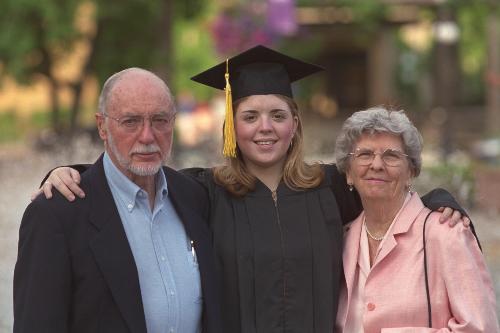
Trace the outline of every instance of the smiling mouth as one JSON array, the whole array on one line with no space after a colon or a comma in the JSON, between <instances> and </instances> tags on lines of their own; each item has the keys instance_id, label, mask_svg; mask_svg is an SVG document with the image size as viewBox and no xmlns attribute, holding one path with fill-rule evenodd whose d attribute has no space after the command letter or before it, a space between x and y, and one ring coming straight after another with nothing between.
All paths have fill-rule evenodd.
<instances>
[{"instance_id":1,"label":"smiling mouth","mask_svg":"<svg viewBox=\"0 0 500 333\"><path fill-rule=\"evenodd\" d=\"M267 140L265 141L253 141L258 145L271 145L277 142L274 140Z\"/></svg>"}]
</instances>

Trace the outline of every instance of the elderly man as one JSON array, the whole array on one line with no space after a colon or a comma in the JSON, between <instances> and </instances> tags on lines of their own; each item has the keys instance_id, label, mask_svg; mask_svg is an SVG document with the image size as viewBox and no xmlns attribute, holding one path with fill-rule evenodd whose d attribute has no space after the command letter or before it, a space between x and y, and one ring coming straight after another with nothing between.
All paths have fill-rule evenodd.
<instances>
[{"instance_id":1,"label":"elderly man","mask_svg":"<svg viewBox=\"0 0 500 333\"><path fill-rule=\"evenodd\" d=\"M172 96L166 84L152 72L132 67L113 75L104 83L99 102L99 111L96 115L98 129L105 146L105 152L82 177L81 184L87 196L71 204L58 193L51 201L40 196L29 205L24 214L20 229L18 258L14 274L14 332L111 332L140 332L220 333L218 293L210 235L205 222L208 214L208 204L205 190L192 180L162 165L170 154L175 110Z\"/></svg>"}]
</instances>

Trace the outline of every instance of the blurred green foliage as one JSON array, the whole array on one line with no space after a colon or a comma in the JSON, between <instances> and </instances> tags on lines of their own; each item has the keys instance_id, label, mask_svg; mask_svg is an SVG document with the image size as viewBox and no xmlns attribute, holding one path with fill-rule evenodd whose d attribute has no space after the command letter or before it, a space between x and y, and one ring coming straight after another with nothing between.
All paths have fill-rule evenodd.
<instances>
[{"instance_id":1,"label":"blurred green foliage","mask_svg":"<svg viewBox=\"0 0 500 333\"><path fill-rule=\"evenodd\" d=\"M203 13L199 13L198 16L189 20L177 20L174 25L173 36L173 59L175 75L169 82L177 93L189 92L201 100L208 100L216 91L190 80L191 77L209 68L222 61L215 51L212 38L210 26L218 7L211 3L207 4Z\"/></svg>"},{"instance_id":2,"label":"blurred green foliage","mask_svg":"<svg viewBox=\"0 0 500 333\"><path fill-rule=\"evenodd\" d=\"M97 33L92 45L97 54L92 64L92 72L96 72L101 82L110 74L126 67L137 66L152 68L164 65L173 59L170 49L162 49L158 46L171 37L171 25L195 20L207 12L207 3L201 0L65 0L2 0L0 15L0 60L3 65L3 73L13 75L19 82L28 83L34 73L41 72L41 66L49 66L73 47L75 42L84 37L76 28L75 22L78 7L85 3L91 3L96 7L95 18Z\"/></svg>"},{"instance_id":3,"label":"blurred green foliage","mask_svg":"<svg viewBox=\"0 0 500 333\"><path fill-rule=\"evenodd\" d=\"M51 120L50 117L50 113L45 110L38 110L32 113L31 113L28 119L23 121L19 120L18 123L22 132L29 133L40 130L45 128L49 128ZM70 118L70 112L66 107L61 110L61 118L66 121Z\"/></svg>"},{"instance_id":4,"label":"blurred green foliage","mask_svg":"<svg viewBox=\"0 0 500 333\"><path fill-rule=\"evenodd\" d=\"M460 103L464 105L479 105L484 103L485 89L484 79L487 62L487 53L488 43L486 30L488 19L492 18L500 19L500 2L488 1L471 1L455 0L447 2L456 13L456 20L459 30L459 57L461 73L461 84ZM416 105L422 101L417 84L422 81L422 77L431 75L433 56L431 49L420 52L406 45L400 38L396 41L402 56L398 65L396 82L400 91L406 102ZM421 13L422 18L431 22L435 20L436 12L430 9L423 9Z\"/></svg>"},{"instance_id":5,"label":"blurred green foliage","mask_svg":"<svg viewBox=\"0 0 500 333\"><path fill-rule=\"evenodd\" d=\"M21 83L28 83L34 74L39 73L48 75L53 61L70 49L78 34L74 26L74 15L81 0L66 0L62 1L52 0L2 0L0 14L0 61L4 65L1 74L8 73Z\"/></svg>"},{"instance_id":6,"label":"blurred green foliage","mask_svg":"<svg viewBox=\"0 0 500 333\"><path fill-rule=\"evenodd\" d=\"M44 129L49 128L51 123L50 114L47 110L40 110L32 112L28 118L19 116L15 111L5 111L0 114L0 143L14 142L27 137ZM61 115L63 119L67 120L70 116L69 109L63 109Z\"/></svg>"},{"instance_id":7,"label":"blurred green foliage","mask_svg":"<svg viewBox=\"0 0 500 333\"><path fill-rule=\"evenodd\" d=\"M469 104L479 104L483 101L485 93L484 74L487 58L487 36L486 31L488 19L490 15L496 15L500 18L493 10L493 6L487 4L489 2L473 1L458 1L462 4L457 9L457 19L460 29L460 57L463 76L462 85L462 102Z\"/></svg>"},{"instance_id":8,"label":"blurred green foliage","mask_svg":"<svg viewBox=\"0 0 500 333\"><path fill-rule=\"evenodd\" d=\"M73 126L81 107L81 91L84 80L92 76L97 77L100 84L113 73L128 67L141 67L154 70L162 76L172 76L175 70L172 65L174 61L174 26L196 19L206 12L206 2L202 0L2 0L0 15L0 76L9 75L19 83L28 84L38 76L44 76L50 83L52 118L52 126L55 130L69 125L62 116L61 104L58 98L59 90L64 86L72 91L73 100L70 112L69 123ZM72 82L60 82L54 75L57 62L72 52L77 42L86 42L91 50L84 61L80 75ZM91 3L94 7L95 34L78 30L76 23L78 11L81 5ZM199 48L191 54L203 54Z\"/></svg>"},{"instance_id":9,"label":"blurred green foliage","mask_svg":"<svg viewBox=\"0 0 500 333\"><path fill-rule=\"evenodd\" d=\"M188 78L222 60L214 51L211 24L221 8L229 4L242 5L244 1L225 2L197 0L2 0L0 14L0 76L8 74L21 83L30 83L32 79L40 75L52 78L54 71L54 63L70 52L78 41L87 40L92 50L85 62L82 75L73 82L62 82L72 90L76 100L79 96L78 90L85 78L96 76L101 84L111 74L124 68L134 66L151 69L162 74L176 92L191 91L197 98L206 99L216 91L194 83ZM460 28L460 48L463 73L463 91L461 95L466 103L479 103L484 97L484 76L486 47L485 22L488 16L499 11L499 0L484 0L478 1L454 0L447 3L455 7ZM296 6L333 6L349 8L353 16L352 29L358 29L362 32L356 35L369 40L373 32L385 21L388 5L382 1L366 0L296 0ZM304 60L313 59L325 46L328 36L317 36L299 35L278 40L279 48ZM406 78L398 78L401 89L414 101L420 100L416 90L417 76L430 71L429 53L419 54L401 45L403 52L414 64L406 69ZM94 19L96 30L95 37L76 30L75 21L80 5L90 3L95 6ZM60 122L74 118L81 106L77 100L69 111L69 118L64 110L58 110ZM432 21L433 10L423 10L422 15ZM308 95L314 91L314 84L300 92Z\"/></svg>"}]
</instances>

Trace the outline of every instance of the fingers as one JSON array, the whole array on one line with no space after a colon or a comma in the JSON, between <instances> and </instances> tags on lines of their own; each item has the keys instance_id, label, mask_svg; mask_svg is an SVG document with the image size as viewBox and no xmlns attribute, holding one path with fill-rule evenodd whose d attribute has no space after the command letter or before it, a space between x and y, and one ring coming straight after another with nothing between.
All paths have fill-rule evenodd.
<instances>
[{"instance_id":1,"label":"fingers","mask_svg":"<svg viewBox=\"0 0 500 333\"><path fill-rule=\"evenodd\" d=\"M75 199L74 191L72 189L76 189L76 192L81 191L79 187L74 181L69 167L61 167L53 170L49 176L47 181L43 184L44 193L47 195L48 192L52 193L52 185L69 201L74 201Z\"/></svg>"},{"instance_id":2,"label":"fingers","mask_svg":"<svg viewBox=\"0 0 500 333\"><path fill-rule=\"evenodd\" d=\"M462 217L461 211L455 210L451 216L448 222L448 223L450 227L454 227L455 225L461 221Z\"/></svg>"},{"instance_id":3,"label":"fingers","mask_svg":"<svg viewBox=\"0 0 500 333\"><path fill-rule=\"evenodd\" d=\"M467 216L463 216L462 213L458 210L453 210L452 208L446 207L441 207L437 210L442 212L441 216L440 217L438 222L443 223L447 222L451 228L452 227L453 227L459 223L462 223L463 226L467 228L470 226L470 220Z\"/></svg>"},{"instance_id":4,"label":"fingers","mask_svg":"<svg viewBox=\"0 0 500 333\"><path fill-rule=\"evenodd\" d=\"M46 198L48 199L52 198L52 183L48 180L46 181L45 181L41 188Z\"/></svg>"},{"instance_id":5,"label":"fingers","mask_svg":"<svg viewBox=\"0 0 500 333\"><path fill-rule=\"evenodd\" d=\"M69 201L73 201L75 200L75 196L71 190L65 184L61 179L59 176L56 176L51 174L49 177L50 181L45 182L43 186L43 189L45 194L48 199L48 195L49 193L51 197L52 195L52 187L54 187Z\"/></svg>"},{"instance_id":6,"label":"fingers","mask_svg":"<svg viewBox=\"0 0 500 333\"><path fill-rule=\"evenodd\" d=\"M439 219L439 222L442 223L446 222L451 216L454 210L448 207L441 207L437 210L440 212L442 212L442 213Z\"/></svg>"},{"instance_id":7,"label":"fingers","mask_svg":"<svg viewBox=\"0 0 500 333\"><path fill-rule=\"evenodd\" d=\"M461 212L459 211L454 211L448 223L450 227L454 227L456 224L461 223L466 228L468 228L470 225L470 219L466 216L462 216Z\"/></svg>"},{"instance_id":8,"label":"fingers","mask_svg":"<svg viewBox=\"0 0 500 333\"><path fill-rule=\"evenodd\" d=\"M53 186L69 201L75 201L75 194L81 198L85 198L85 194L79 186L81 179L80 175L78 171L68 167L60 167L53 170L49 175L49 176L40 189L32 193L31 200L34 200L42 191L47 199L53 198L52 197Z\"/></svg>"},{"instance_id":9,"label":"fingers","mask_svg":"<svg viewBox=\"0 0 500 333\"><path fill-rule=\"evenodd\" d=\"M72 192L78 196L78 197L83 198L85 197L85 193L83 191L79 186L81 179L79 172L75 169L69 168L69 176L66 174L61 174L60 177L61 179L64 183L71 191Z\"/></svg>"},{"instance_id":10,"label":"fingers","mask_svg":"<svg viewBox=\"0 0 500 333\"><path fill-rule=\"evenodd\" d=\"M77 184L79 184L81 180L80 174L77 170L70 168L69 167L70 174L73 181Z\"/></svg>"}]
</instances>

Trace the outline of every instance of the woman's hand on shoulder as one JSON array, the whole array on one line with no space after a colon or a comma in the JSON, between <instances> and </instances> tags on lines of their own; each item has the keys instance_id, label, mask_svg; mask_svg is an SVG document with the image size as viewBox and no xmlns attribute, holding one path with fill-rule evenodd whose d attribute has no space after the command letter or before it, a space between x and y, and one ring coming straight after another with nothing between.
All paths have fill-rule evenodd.
<instances>
[{"instance_id":1,"label":"woman's hand on shoulder","mask_svg":"<svg viewBox=\"0 0 500 333\"><path fill-rule=\"evenodd\" d=\"M441 212L441 214L439 218L439 223L444 223L448 222L448 223L450 227L454 227L456 225L461 222L462 223L464 227L468 228L470 224L470 220L467 216L463 215L462 214L459 210L455 210L449 207L440 207L437 212Z\"/></svg>"},{"instance_id":2,"label":"woman's hand on shoulder","mask_svg":"<svg viewBox=\"0 0 500 333\"><path fill-rule=\"evenodd\" d=\"M52 191L54 186L68 201L75 201L75 194L81 198L85 198L85 193L79 186L81 179L80 175L78 171L69 167L58 167L51 172L46 180L39 189L32 193L31 198L32 202L39 194L43 193L47 199L52 198Z\"/></svg>"}]
</instances>

